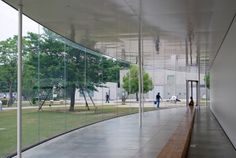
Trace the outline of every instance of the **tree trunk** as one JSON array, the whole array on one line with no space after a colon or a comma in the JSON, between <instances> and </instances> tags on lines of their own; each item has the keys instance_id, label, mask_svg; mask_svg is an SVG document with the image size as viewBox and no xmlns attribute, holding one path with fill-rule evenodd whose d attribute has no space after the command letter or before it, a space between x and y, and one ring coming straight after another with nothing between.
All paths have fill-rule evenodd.
<instances>
[{"instance_id":1,"label":"tree trunk","mask_svg":"<svg viewBox=\"0 0 236 158\"><path fill-rule=\"evenodd\" d=\"M10 107L13 103L13 96L12 87L12 83L10 81L9 86L9 94L8 107Z\"/></svg>"},{"instance_id":2,"label":"tree trunk","mask_svg":"<svg viewBox=\"0 0 236 158\"><path fill-rule=\"evenodd\" d=\"M48 92L46 97L45 97L43 101L39 107L38 111L39 109L39 111L43 109L42 108L47 99L49 98L50 92Z\"/></svg>"},{"instance_id":3,"label":"tree trunk","mask_svg":"<svg viewBox=\"0 0 236 158\"><path fill-rule=\"evenodd\" d=\"M136 101L139 101L138 94L137 92L136 95Z\"/></svg>"},{"instance_id":4,"label":"tree trunk","mask_svg":"<svg viewBox=\"0 0 236 158\"><path fill-rule=\"evenodd\" d=\"M90 110L88 105L87 100L85 95L84 90L85 89L81 88L81 91L83 95L87 109Z\"/></svg>"},{"instance_id":5,"label":"tree trunk","mask_svg":"<svg viewBox=\"0 0 236 158\"><path fill-rule=\"evenodd\" d=\"M126 99L128 98L128 94L126 98L126 96L122 94L122 105L125 105L126 103Z\"/></svg>"},{"instance_id":6,"label":"tree trunk","mask_svg":"<svg viewBox=\"0 0 236 158\"><path fill-rule=\"evenodd\" d=\"M70 107L69 111L74 111L75 99L75 94L76 88L75 84L72 84L71 86L70 99Z\"/></svg>"},{"instance_id":7,"label":"tree trunk","mask_svg":"<svg viewBox=\"0 0 236 158\"><path fill-rule=\"evenodd\" d=\"M87 93L89 97L92 102L92 103L95 108L96 111L97 108L91 96L87 90Z\"/></svg>"}]
</instances>

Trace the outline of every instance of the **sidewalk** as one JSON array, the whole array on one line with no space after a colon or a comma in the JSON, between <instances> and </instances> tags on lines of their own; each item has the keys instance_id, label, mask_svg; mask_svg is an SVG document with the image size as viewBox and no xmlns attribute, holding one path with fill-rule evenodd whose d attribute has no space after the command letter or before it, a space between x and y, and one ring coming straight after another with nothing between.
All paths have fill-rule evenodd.
<instances>
[{"instance_id":1,"label":"sidewalk","mask_svg":"<svg viewBox=\"0 0 236 158\"><path fill-rule=\"evenodd\" d=\"M143 127L141 129L139 126L139 115L137 114L121 117L105 121L83 128L77 130L44 143L28 150L23 153L23 158L40 158L44 157L57 158L66 158L70 157L89 158L156 158L156 157L172 135L175 130L183 118L184 113L186 112L186 108L171 108L173 109L158 110L150 112L145 112L144 115Z\"/></svg>"},{"instance_id":2,"label":"sidewalk","mask_svg":"<svg viewBox=\"0 0 236 158\"><path fill-rule=\"evenodd\" d=\"M95 102L96 106L101 106L112 105L120 107L139 107L139 103L137 102L128 102L124 105L123 106L121 102L110 101L112 102L109 103ZM185 102L179 102L175 104L176 103L165 102L161 102L160 107L163 108L170 108L179 107L183 107L185 106ZM51 108L64 107L68 107L69 109L69 103L65 104L67 105L59 105L57 104L53 105L52 103L51 107L47 104L44 105L43 108ZM156 105L152 102L148 101L150 102L144 102L144 107L156 107ZM36 106L23 106L22 109L38 109L38 106L34 105ZM3 111L10 110L15 110L18 108L16 107L3 107L2 109ZM85 106L84 103L85 102L77 102L75 106ZM92 106L90 103L89 104Z\"/></svg>"}]
</instances>

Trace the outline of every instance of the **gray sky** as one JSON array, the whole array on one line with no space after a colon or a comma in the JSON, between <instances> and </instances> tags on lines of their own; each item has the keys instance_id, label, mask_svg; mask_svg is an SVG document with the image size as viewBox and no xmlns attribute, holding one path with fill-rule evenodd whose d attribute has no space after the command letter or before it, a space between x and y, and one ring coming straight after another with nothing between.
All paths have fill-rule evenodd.
<instances>
[{"instance_id":1,"label":"gray sky","mask_svg":"<svg viewBox=\"0 0 236 158\"><path fill-rule=\"evenodd\" d=\"M0 1L0 41L8 38L14 36L12 35L17 35L18 29L18 13L15 9L11 7L1 0ZM33 32L37 33L39 29L39 26L37 23L24 16L23 17L23 35L26 35L27 32ZM40 30L41 32L42 30L40 28Z\"/></svg>"}]
</instances>

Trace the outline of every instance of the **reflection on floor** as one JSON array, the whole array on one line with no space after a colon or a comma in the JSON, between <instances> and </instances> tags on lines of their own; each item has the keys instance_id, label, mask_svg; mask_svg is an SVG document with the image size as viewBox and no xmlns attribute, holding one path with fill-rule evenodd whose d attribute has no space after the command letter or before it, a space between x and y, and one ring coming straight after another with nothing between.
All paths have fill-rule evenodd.
<instances>
[{"instance_id":1,"label":"reflection on floor","mask_svg":"<svg viewBox=\"0 0 236 158\"><path fill-rule=\"evenodd\" d=\"M213 115L210 111L210 109L205 107L201 107L200 110L196 111L195 117L195 121L191 140L188 156L188 158L236 158L236 151L233 147L229 140L226 136L219 124Z\"/></svg>"},{"instance_id":2,"label":"reflection on floor","mask_svg":"<svg viewBox=\"0 0 236 158\"><path fill-rule=\"evenodd\" d=\"M174 108L172 109L158 110L144 113L144 117L143 128L139 129L139 115L137 114L122 117L113 119L92 125L75 131L42 144L23 153L23 158L40 158L44 157L57 158L66 158L70 157L89 158L155 158L159 153L163 147L167 142L183 118L186 108Z\"/></svg>"}]
</instances>

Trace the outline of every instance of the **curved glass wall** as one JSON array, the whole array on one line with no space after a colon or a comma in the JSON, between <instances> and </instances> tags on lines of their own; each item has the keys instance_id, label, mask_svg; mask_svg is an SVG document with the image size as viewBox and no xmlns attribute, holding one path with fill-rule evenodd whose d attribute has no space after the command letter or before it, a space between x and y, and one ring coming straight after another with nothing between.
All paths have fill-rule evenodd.
<instances>
[{"instance_id":1,"label":"curved glass wall","mask_svg":"<svg viewBox=\"0 0 236 158\"><path fill-rule=\"evenodd\" d=\"M24 48L23 59L23 104L22 119L23 149L31 146L37 144L61 134L77 128L108 119L138 112L138 102L136 102L136 95L131 92L132 85L131 75L129 69L132 65L136 65L136 57L131 55L125 55L126 50L131 52L136 46L138 40L131 35L127 35L128 39L124 38L122 42L116 40L112 41L105 40L94 41L88 37L81 40L83 45L76 44L38 25L35 29L36 31L24 34L23 41ZM7 105L3 102L4 111L0 111L0 116L1 120L0 125L0 149L1 147L0 156L5 157L12 154L16 151L16 101L14 97L14 103ZM15 64L10 66L14 72L12 82L12 97L16 96L16 43L17 37L11 37L12 43L4 47L14 47L14 52L1 49L1 59L3 59L5 54L9 56ZM8 95L3 97L2 102L5 98L9 103L9 87L4 92L2 88L0 93ZM127 79L126 86L129 89L124 89L123 80L125 75ZM8 86L1 77L1 85L6 87ZM154 110L154 107L148 107L144 110ZM120 28L117 24L117 34L119 34ZM1 47L2 47L5 40L2 40ZM127 26L127 32L131 29ZM0 66L7 66L5 64ZM95 43L92 45L88 44Z\"/></svg>"},{"instance_id":2,"label":"curved glass wall","mask_svg":"<svg viewBox=\"0 0 236 158\"><path fill-rule=\"evenodd\" d=\"M80 34L79 44L74 43L63 37L48 30L39 25L34 25L31 30L27 30L27 26L24 26L23 51L23 111L22 115L23 149L54 137L65 132L108 119L139 112L138 77L138 14L132 13L132 22L125 23L124 15L113 15L115 22L109 33L103 34L103 27L99 28L99 33L94 31L93 27L81 31ZM144 92L143 99L144 111L157 110L155 102L157 93L160 92L162 99L159 109L185 106L186 88L185 84L187 79L196 79L197 75L196 62L192 66L186 65L186 48L185 41L158 34L158 30L152 30L149 26L143 25L143 30L142 39ZM0 111L0 157L5 157L12 154L16 151L16 66L16 36L17 32L12 30L13 32L9 39L5 38L0 40L0 97L3 104L3 111ZM71 40L76 33L72 25L67 33ZM97 22L96 19L90 19L90 23ZM138 11L138 1L134 10ZM174 96L181 101L176 102L173 97ZM13 23L17 26L17 18ZM201 83L203 83L203 75L201 75ZM104 3L104 11L107 6ZM14 16L17 17L16 11Z\"/></svg>"}]
</instances>

